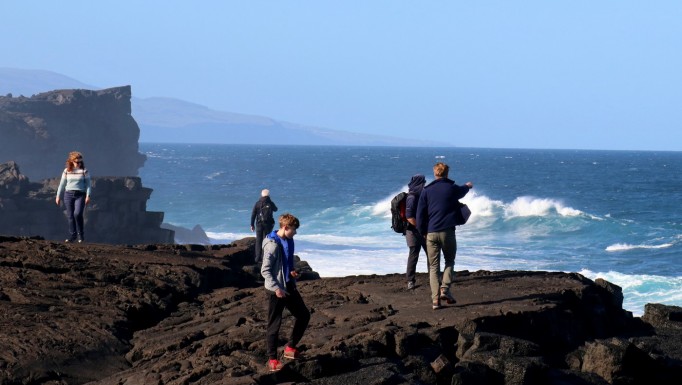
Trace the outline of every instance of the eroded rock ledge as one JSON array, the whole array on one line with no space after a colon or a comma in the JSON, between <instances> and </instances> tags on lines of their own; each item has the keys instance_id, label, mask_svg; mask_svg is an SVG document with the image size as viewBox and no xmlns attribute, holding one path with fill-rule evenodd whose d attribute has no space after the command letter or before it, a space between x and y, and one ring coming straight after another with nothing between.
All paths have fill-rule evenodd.
<instances>
[{"instance_id":1,"label":"eroded rock ledge","mask_svg":"<svg viewBox=\"0 0 682 385\"><path fill-rule=\"evenodd\" d=\"M131 86L124 86L95 91L82 89L49 91L29 97L0 96L0 133L2 137L0 162L15 161L21 165L25 175L35 181L61 175L68 153L75 150L83 152L85 157L85 164L93 175L104 176L138 176L138 171L144 164L146 156L138 152L139 127L131 114Z\"/></svg>"},{"instance_id":2,"label":"eroded rock ledge","mask_svg":"<svg viewBox=\"0 0 682 385\"><path fill-rule=\"evenodd\" d=\"M147 211L146 206L152 192L150 188L143 187L139 177L93 177L92 182L92 199L85 212L85 236L87 241L117 244L154 243L174 243L174 231L160 227L165 213ZM0 233L21 236L39 236L51 240L64 240L67 236L67 222L63 204L59 208L55 203L56 192L59 184L59 178L48 179L35 183L30 182L19 170L18 165L14 162L0 163Z\"/></svg>"},{"instance_id":3,"label":"eroded rock ledge","mask_svg":"<svg viewBox=\"0 0 682 385\"><path fill-rule=\"evenodd\" d=\"M649 304L641 320L622 310L621 289L601 279L594 282L576 274L513 271L491 272L458 272L454 291L458 304L436 311L431 310L426 274L419 274L417 290L406 292L402 274L320 279L304 261L297 264L307 279L300 283L300 290L313 315L301 347L304 357L275 374L265 372L265 294L253 264L253 238L221 246L142 245L123 247L96 244L66 245L38 239L0 237L0 384L273 384L278 383L331 384L677 384L682 375L682 308ZM291 327L285 319L284 332Z\"/></svg>"}]
</instances>

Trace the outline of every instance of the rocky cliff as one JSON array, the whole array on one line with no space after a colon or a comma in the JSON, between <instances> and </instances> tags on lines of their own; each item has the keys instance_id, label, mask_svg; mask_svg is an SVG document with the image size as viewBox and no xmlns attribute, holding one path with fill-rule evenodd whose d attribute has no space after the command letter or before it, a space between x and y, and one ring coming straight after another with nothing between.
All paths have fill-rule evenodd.
<instances>
[{"instance_id":1,"label":"rocky cliff","mask_svg":"<svg viewBox=\"0 0 682 385\"><path fill-rule=\"evenodd\" d=\"M87 241L120 244L135 243L174 243L174 232L160 227L164 216L163 212L151 212L146 210L146 203L152 193L152 189L143 187L139 177L93 177L91 202L85 212L85 236ZM59 184L59 178L46 179L38 183L33 183L20 172L18 165L14 162L8 162L0 165L0 234L6 234L24 236L39 236L52 240L64 240L67 236L67 224L63 204L59 208L55 203L56 192Z\"/></svg>"},{"instance_id":2,"label":"rocky cliff","mask_svg":"<svg viewBox=\"0 0 682 385\"><path fill-rule=\"evenodd\" d=\"M35 181L60 175L63 169L67 155L70 151L78 150L84 154L86 165L92 175L103 176L137 176L146 158L138 152L139 127L131 115L131 86L126 86L96 91L78 89L74 90L59 90L42 93L29 97L0 96L0 162L14 161L20 164L25 175Z\"/></svg>"},{"instance_id":3,"label":"rocky cliff","mask_svg":"<svg viewBox=\"0 0 682 385\"><path fill-rule=\"evenodd\" d=\"M0 384L95 384L99 385L164 384L372 384L601 385L678 384L682 376L682 308L649 304L640 319L623 310L621 288L601 280L591 281L578 274L543 272L501 271L458 272L453 289L458 303L433 312L431 308L427 275L418 273L418 288L406 292L402 274L320 279L304 261L296 263L304 278L298 286L313 316L299 347L303 355L300 360L288 361L282 372L268 373L265 368L266 295L253 264L253 237L225 246L140 245L135 247L65 244L33 239L0 236ZM291 318L284 316L281 344L291 327Z\"/></svg>"},{"instance_id":4,"label":"rocky cliff","mask_svg":"<svg viewBox=\"0 0 682 385\"><path fill-rule=\"evenodd\" d=\"M86 165L93 179L93 194L85 215L86 240L90 242L127 243L173 242L173 231L160 228L164 213L146 211L146 204L153 190L142 186L137 170L144 165L146 157L138 152L139 127L131 115L131 88L127 86L95 91L79 89L50 91L29 97L0 97L0 214L0 234L39 236L52 240L66 239L66 219L61 208L55 205L54 200L67 155L71 151L77 150L84 154Z\"/></svg>"}]
</instances>

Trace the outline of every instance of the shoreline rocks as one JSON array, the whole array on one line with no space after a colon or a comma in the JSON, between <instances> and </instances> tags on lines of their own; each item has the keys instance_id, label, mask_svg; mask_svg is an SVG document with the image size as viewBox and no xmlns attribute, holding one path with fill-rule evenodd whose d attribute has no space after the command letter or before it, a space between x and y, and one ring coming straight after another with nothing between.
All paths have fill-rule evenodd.
<instances>
[{"instance_id":1,"label":"shoreline rocks","mask_svg":"<svg viewBox=\"0 0 682 385\"><path fill-rule=\"evenodd\" d=\"M142 186L140 177L93 177L91 202L87 207L84 215L86 240L90 242L102 242L115 244L156 243L174 243L174 231L160 227L164 217L164 212L152 212L146 210L147 202L153 190ZM0 164L0 234L8 234L18 236L40 236L52 240L64 240L67 236L67 223L63 203L59 208L55 204L56 193L59 183L59 178L47 179L37 183L33 183L19 171L19 167L14 161Z\"/></svg>"},{"instance_id":2,"label":"shoreline rocks","mask_svg":"<svg viewBox=\"0 0 682 385\"><path fill-rule=\"evenodd\" d=\"M266 296L253 259L253 237L223 246L144 244L125 247L100 244L69 245L31 238L0 237L0 384L273 384L277 383L326 384L676 384L682 376L682 308L650 303L641 319L622 309L621 289L605 281L594 282L576 273L505 271L458 271L453 289L458 304L431 311L427 274L418 274L418 288L407 292L402 274L321 278L303 261L297 261L306 278L299 282L300 291L313 316L301 344L302 359L288 362L282 372L265 372L265 348ZM287 316L281 329L282 344L292 322Z\"/></svg>"}]
</instances>

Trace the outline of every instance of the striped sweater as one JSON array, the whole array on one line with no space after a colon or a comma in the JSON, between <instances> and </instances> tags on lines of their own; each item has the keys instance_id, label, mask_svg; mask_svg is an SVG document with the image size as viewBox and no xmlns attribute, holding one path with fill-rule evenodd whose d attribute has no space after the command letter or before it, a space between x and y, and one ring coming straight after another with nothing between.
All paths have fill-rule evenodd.
<instances>
[{"instance_id":1,"label":"striped sweater","mask_svg":"<svg viewBox=\"0 0 682 385\"><path fill-rule=\"evenodd\" d=\"M61 196L61 195L64 190L69 191L77 190L78 191L85 191L87 196L90 196L91 192L91 179L88 173L87 169L78 169L78 168L71 171L64 169L57 192L57 196Z\"/></svg>"}]
</instances>

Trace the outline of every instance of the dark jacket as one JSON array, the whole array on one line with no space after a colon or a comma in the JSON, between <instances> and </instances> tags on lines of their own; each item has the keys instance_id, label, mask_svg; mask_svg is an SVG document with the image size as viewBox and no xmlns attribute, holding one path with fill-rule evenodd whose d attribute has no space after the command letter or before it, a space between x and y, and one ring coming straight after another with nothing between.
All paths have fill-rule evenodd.
<instances>
[{"instance_id":1,"label":"dark jacket","mask_svg":"<svg viewBox=\"0 0 682 385\"><path fill-rule=\"evenodd\" d=\"M454 229L456 225L456 211L459 207L458 200L464 197L469 192L469 187L465 185L459 186L453 180L446 178L441 178L435 180L424 187L419 199L416 219L418 228L421 234L425 235L430 232L437 232Z\"/></svg>"},{"instance_id":2,"label":"dark jacket","mask_svg":"<svg viewBox=\"0 0 682 385\"><path fill-rule=\"evenodd\" d=\"M406 203L405 218L416 218L418 202L421 193L424 187L426 181L424 175L417 174L413 176L408 184L408 195L406 199ZM408 229L412 229L412 225L408 224Z\"/></svg>"},{"instance_id":3,"label":"dark jacket","mask_svg":"<svg viewBox=\"0 0 682 385\"><path fill-rule=\"evenodd\" d=\"M278 209L274 203L269 196L264 196L266 197L262 197L255 203L252 211L250 225L253 227L256 222L257 217L261 210L261 207L268 202L271 206L273 213L277 211ZM271 225L275 223L274 218L269 218L266 224Z\"/></svg>"}]
</instances>

